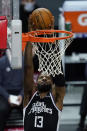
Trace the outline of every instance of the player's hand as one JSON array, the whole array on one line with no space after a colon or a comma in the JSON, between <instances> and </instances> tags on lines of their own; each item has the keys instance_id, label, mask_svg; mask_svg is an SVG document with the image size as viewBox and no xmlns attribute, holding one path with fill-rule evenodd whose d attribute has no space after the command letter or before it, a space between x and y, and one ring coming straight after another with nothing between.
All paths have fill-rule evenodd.
<instances>
[{"instance_id":1,"label":"player's hand","mask_svg":"<svg viewBox=\"0 0 87 131\"><path fill-rule=\"evenodd\" d=\"M18 105L16 105L11 103L10 97L9 95L8 102L9 103L11 107L14 107Z\"/></svg>"},{"instance_id":2,"label":"player's hand","mask_svg":"<svg viewBox=\"0 0 87 131\"><path fill-rule=\"evenodd\" d=\"M21 95L18 95L15 103L13 102L12 101L9 95L8 102L9 103L11 107L20 106L22 102L23 99ZM16 105L16 103L17 103L17 104Z\"/></svg>"},{"instance_id":3,"label":"player's hand","mask_svg":"<svg viewBox=\"0 0 87 131\"><path fill-rule=\"evenodd\" d=\"M21 95L19 95L17 100L19 104L19 107L22 103L23 99Z\"/></svg>"}]
</instances>

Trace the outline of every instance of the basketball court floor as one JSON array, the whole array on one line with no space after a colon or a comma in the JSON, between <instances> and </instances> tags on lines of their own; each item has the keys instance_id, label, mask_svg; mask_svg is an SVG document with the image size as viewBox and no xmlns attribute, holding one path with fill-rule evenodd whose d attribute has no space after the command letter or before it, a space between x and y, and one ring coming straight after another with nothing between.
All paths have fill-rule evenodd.
<instances>
[{"instance_id":1,"label":"basketball court floor","mask_svg":"<svg viewBox=\"0 0 87 131\"><path fill-rule=\"evenodd\" d=\"M77 129L80 117L79 113L80 109L80 105L83 91L83 86L79 87L81 86L75 87L77 86L69 86L68 88L67 86L66 93L64 100L64 107L62 112L60 126L60 130L58 131L76 131L76 129ZM87 120L86 118L86 122L87 124Z\"/></svg>"}]
</instances>

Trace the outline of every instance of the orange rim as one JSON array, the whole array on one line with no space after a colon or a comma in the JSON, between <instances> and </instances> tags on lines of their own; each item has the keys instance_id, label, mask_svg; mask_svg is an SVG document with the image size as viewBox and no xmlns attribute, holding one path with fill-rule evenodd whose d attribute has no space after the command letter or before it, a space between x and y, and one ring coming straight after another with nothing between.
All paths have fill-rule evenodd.
<instances>
[{"instance_id":1,"label":"orange rim","mask_svg":"<svg viewBox=\"0 0 87 131\"><path fill-rule=\"evenodd\" d=\"M27 33L23 33L22 36L22 41L25 42L29 42L27 41L34 42L45 42L43 43L55 42L56 40L60 40L67 39L73 37L73 33L68 31L60 30L39 30L35 31L32 31ZM50 33L63 33L68 34L68 36L60 37L44 38L46 37L38 37L38 35L48 34L52 34ZM35 37L35 35L36 35L36 36Z\"/></svg>"}]
</instances>

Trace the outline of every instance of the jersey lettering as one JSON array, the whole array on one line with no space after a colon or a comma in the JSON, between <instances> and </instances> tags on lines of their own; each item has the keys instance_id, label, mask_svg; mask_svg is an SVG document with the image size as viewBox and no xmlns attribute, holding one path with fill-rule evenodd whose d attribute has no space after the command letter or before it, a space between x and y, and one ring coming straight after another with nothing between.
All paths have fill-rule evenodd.
<instances>
[{"instance_id":1,"label":"jersey lettering","mask_svg":"<svg viewBox=\"0 0 87 131\"><path fill-rule=\"evenodd\" d=\"M38 114L42 112L45 112L49 114L52 114L52 109L51 108L47 108L47 107L44 102L40 102L36 101L38 102L32 104L32 107L29 113L28 114L28 115L32 113L38 113Z\"/></svg>"}]
</instances>

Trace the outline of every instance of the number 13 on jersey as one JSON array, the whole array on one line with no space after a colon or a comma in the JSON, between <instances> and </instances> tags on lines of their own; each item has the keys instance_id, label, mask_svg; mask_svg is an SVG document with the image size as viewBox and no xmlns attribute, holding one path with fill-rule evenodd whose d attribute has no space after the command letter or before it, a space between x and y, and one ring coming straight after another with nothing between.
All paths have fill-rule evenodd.
<instances>
[{"instance_id":1,"label":"number 13 on jersey","mask_svg":"<svg viewBox=\"0 0 87 131\"><path fill-rule=\"evenodd\" d=\"M35 118L34 127L41 128L43 128L43 116L35 116Z\"/></svg>"}]
</instances>

